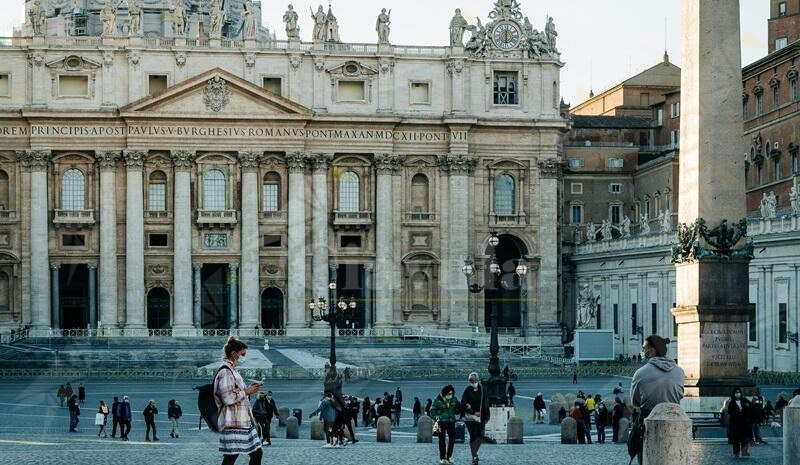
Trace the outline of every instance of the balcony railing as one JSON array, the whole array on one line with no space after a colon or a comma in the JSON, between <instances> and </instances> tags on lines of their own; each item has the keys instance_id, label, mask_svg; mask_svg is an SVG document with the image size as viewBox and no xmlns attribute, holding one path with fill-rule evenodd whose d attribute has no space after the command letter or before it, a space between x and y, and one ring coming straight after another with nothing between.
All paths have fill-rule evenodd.
<instances>
[{"instance_id":1,"label":"balcony railing","mask_svg":"<svg viewBox=\"0 0 800 465\"><path fill-rule=\"evenodd\" d=\"M164 210L159 211L147 211L145 214L146 218L151 219L159 219L166 220L172 218L172 212Z\"/></svg>"},{"instance_id":2,"label":"balcony railing","mask_svg":"<svg viewBox=\"0 0 800 465\"><path fill-rule=\"evenodd\" d=\"M53 222L56 227L85 227L93 225L95 223L94 210L73 210L55 209L53 215Z\"/></svg>"},{"instance_id":3,"label":"balcony railing","mask_svg":"<svg viewBox=\"0 0 800 465\"><path fill-rule=\"evenodd\" d=\"M262 211L263 219L269 222L277 222L286 220L287 216L287 211Z\"/></svg>"},{"instance_id":4,"label":"balcony railing","mask_svg":"<svg viewBox=\"0 0 800 465\"><path fill-rule=\"evenodd\" d=\"M437 219L437 214L433 212L405 212L405 218L407 222L435 222Z\"/></svg>"},{"instance_id":5,"label":"balcony railing","mask_svg":"<svg viewBox=\"0 0 800 465\"><path fill-rule=\"evenodd\" d=\"M197 224L201 227L233 227L238 221L237 210L197 210Z\"/></svg>"},{"instance_id":6,"label":"balcony railing","mask_svg":"<svg viewBox=\"0 0 800 465\"><path fill-rule=\"evenodd\" d=\"M352 228L356 229L365 228L369 228L373 223L373 215L371 211L346 212L338 211L333 211L332 216L334 227L341 228Z\"/></svg>"},{"instance_id":7,"label":"balcony railing","mask_svg":"<svg viewBox=\"0 0 800 465\"><path fill-rule=\"evenodd\" d=\"M0 210L0 221L16 221L17 219L17 212L14 210Z\"/></svg>"},{"instance_id":8,"label":"balcony railing","mask_svg":"<svg viewBox=\"0 0 800 465\"><path fill-rule=\"evenodd\" d=\"M522 214L516 214L506 215L502 214L490 213L489 218L491 224L508 225L526 225L526 215Z\"/></svg>"}]
</instances>

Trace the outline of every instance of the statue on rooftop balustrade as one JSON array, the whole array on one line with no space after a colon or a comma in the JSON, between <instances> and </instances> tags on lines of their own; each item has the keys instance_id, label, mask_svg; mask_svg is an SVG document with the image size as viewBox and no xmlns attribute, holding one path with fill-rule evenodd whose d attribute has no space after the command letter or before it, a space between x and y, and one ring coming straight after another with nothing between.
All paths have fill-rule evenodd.
<instances>
[{"instance_id":1,"label":"statue on rooftop balustrade","mask_svg":"<svg viewBox=\"0 0 800 465\"><path fill-rule=\"evenodd\" d=\"M252 0L245 0L243 7L243 39L255 39L256 35L256 26L254 6L253 5Z\"/></svg>"},{"instance_id":2,"label":"statue on rooftop balustrade","mask_svg":"<svg viewBox=\"0 0 800 465\"><path fill-rule=\"evenodd\" d=\"M298 23L299 18L297 13L294 9L293 5L288 5L288 9L284 15L283 20L285 24L286 33L289 40L300 40L300 31Z\"/></svg>"},{"instance_id":3,"label":"statue on rooftop balustrade","mask_svg":"<svg viewBox=\"0 0 800 465\"><path fill-rule=\"evenodd\" d=\"M29 18L34 36L46 35L46 13L39 0L34 0L33 4L28 12L28 18Z\"/></svg>"},{"instance_id":4,"label":"statue on rooftop balustrade","mask_svg":"<svg viewBox=\"0 0 800 465\"><path fill-rule=\"evenodd\" d=\"M222 32L222 28L225 22L226 16L226 12L223 10L221 0L212 0L210 18L211 22L210 37L213 39L217 39L221 38Z\"/></svg>"},{"instance_id":5,"label":"statue on rooftop balustrade","mask_svg":"<svg viewBox=\"0 0 800 465\"><path fill-rule=\"evenodd\" d=\"M137 36L141 35L142 31L142 16L143 12L137 0L128 0L129 28L129 36Z\"/></svg>"},{"instance_id":6,"label":"statue on rooftop balustrade","mask_svg":"<svg viewBox=\"0 0 800 465\"><path fill-rule=\"evenodd\" d=\"M378 34L378 44L389 44L390 25L391 21L390 17L391 13L391 10L387 11L384 7L376 20L376 30Z\"/></svg>"},{"instance_id":7,"label":"statue on rooftop balustrade","mask_svg":"<svg viewBox=\"0 0 800 465\"><path fill-rule=\"evenodd\" d=\"M116 34L117 18L117 11L113 4L113 0L108 0L101 10L100 14L103 26L102 36L107 37L111 37Z\"/></svg>"}]
</instances>

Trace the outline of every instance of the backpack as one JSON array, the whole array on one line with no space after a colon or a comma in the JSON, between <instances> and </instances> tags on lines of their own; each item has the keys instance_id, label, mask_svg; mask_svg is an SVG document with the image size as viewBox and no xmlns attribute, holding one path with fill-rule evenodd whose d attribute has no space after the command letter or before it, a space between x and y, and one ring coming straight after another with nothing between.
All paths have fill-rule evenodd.
<instances>
[{"instance_id":1,"label":"backpack","mask_svg":"<svg viewBox=\"0 0 800 465\"><path fill-rule=\"evenodd\" d=\"M214 384L214 380L212 383L192 388L198 391L198 396L197 403L201 418L205 421L210 430L219 433L218 422L219 410L215 401ZM224 365L217 370L213 379L215 380L220 371L224 369L231 369Z\"/></svg>"}]
</instances>

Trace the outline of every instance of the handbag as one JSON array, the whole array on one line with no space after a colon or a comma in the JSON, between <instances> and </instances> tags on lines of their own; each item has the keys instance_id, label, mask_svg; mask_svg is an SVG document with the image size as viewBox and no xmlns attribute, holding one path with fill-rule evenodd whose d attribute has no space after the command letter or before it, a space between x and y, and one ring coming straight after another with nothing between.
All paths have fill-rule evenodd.
<instances>
[{"instance_id":1,"label":"handbag","mask_svg":"<svg viewBox=\"0 0 800 465\"><path fill-rule=\"evenodd\" d=\"M432 435L438 437L442 434L441 426L440 425L438 419L433 423L432 431Z\"/></svg>"},{"instance_id":2,"label":"handbag","mask_svg":"<svg viewBox=\"0 0 800 465\"><path fill-rule=\"evenodd\" d=\"M105 424L105 415L102 413L96 413L95 420L95 422L94 422L96 426L101 426Z\"/></svg>"}]
</instances>

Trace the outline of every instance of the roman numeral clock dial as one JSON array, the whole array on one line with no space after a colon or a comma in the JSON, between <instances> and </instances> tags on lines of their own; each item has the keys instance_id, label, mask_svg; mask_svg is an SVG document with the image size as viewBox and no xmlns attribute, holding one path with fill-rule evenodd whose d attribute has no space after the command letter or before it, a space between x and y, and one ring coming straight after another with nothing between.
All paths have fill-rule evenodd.
<instances>
[{"instance_id":1,"label":"roman numeral clock dial","mask_svg":"<svg viewBox=\"0 0 800 465\"><path fill-rule=\"evenodd\" d=\"M510 50L518 46L520 42L521 32L519 28L515 24L508 22L504 22L495 27L493 34L493 38L496 46L503 50Z\"/></svg>"}]
</instances>

